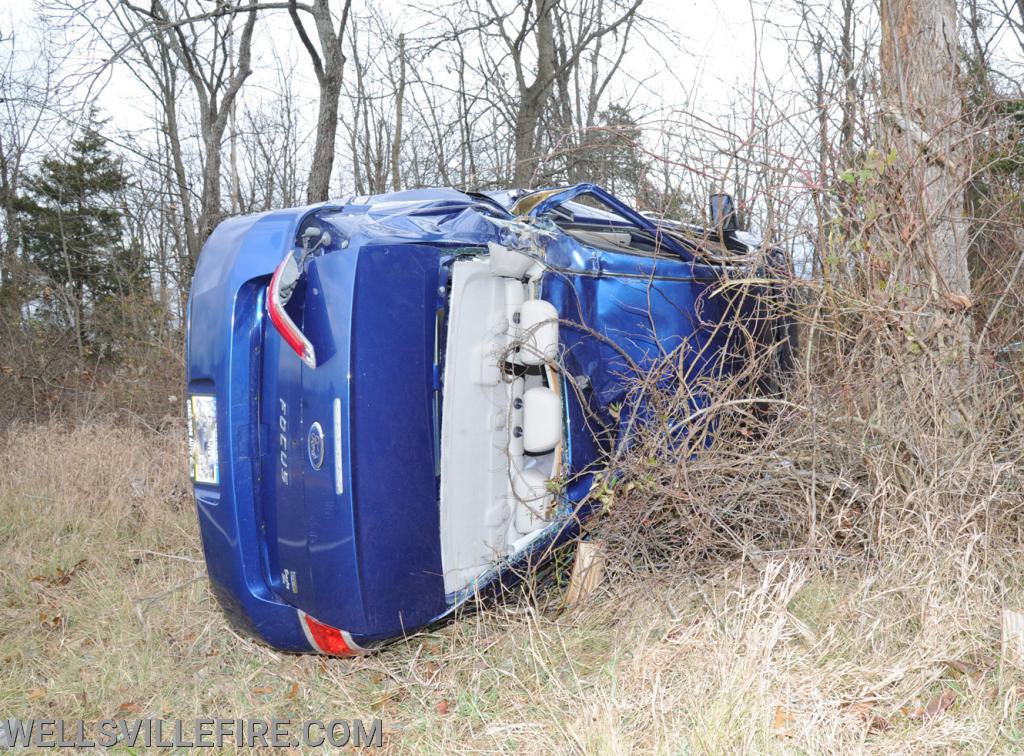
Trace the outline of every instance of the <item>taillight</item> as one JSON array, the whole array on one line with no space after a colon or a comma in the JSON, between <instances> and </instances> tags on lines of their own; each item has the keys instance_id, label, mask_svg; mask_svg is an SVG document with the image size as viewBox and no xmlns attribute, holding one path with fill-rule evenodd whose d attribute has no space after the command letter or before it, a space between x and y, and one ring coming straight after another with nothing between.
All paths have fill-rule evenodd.
<instances>
[{"instance_id":1,"label":"taillight","mask_svg":"<svg viewBox=\"0 0 1024 756\"><path fill-rule=\"evenodd\" d=\"M275 270L268 288L267 307L271 321L284 340L301 358L309 367L316 368L315 352L311 343L296 325L285 309L281 291L282 283L293 284L299 274L298 267L293 254L288 254Z\"/></svg>"},{"instance_id":2,"label":"taillight","mask_svg":"<svg viewBox=\"0 0 1024 756\"><path fill-rule=\"evenodd\" d=\"M304 632L313 649L323 654L342 656L352 656L368 654L368 650L356 644L349 633L330 626L318 621L299 609L298 616Z\"/></svg>"}]
</instances>

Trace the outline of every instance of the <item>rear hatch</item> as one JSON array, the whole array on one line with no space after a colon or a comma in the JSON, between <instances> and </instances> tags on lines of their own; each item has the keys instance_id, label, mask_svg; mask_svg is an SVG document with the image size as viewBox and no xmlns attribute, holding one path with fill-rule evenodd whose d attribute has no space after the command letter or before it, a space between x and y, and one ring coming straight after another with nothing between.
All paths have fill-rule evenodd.
<instances>
[{"instance_id":1,"label":"rear hatch","mask_svg":"<svg viewBox=\"0 0 1024 756\"><path fill-rule=\"evenodd\" d=\"M266 318L262 364L261 423L267 430L261 456L262 480L258 514L264 539L268 582L280 598L327 624L369 639L399 635L403 627L427 622L445 609L439 545L436 401L439 393L436 347L438 311L444 306L439 294L439 255L436 249L418 245L394 245L335 250L309 261L288 309L316 352L316 368L304 363Z\"/></svg>"}]
</instances>

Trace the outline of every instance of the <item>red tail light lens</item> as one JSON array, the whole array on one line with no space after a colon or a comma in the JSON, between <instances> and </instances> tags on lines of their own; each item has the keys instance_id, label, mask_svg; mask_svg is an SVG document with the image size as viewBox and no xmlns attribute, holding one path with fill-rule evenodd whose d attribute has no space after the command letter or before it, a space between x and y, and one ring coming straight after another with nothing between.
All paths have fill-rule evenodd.
<instances>
[{"instance_id":1,"label":"red tail light lens","mask_svg":"<svg viewBox=\"0 0 1024 756\"><path fill-rule=\"evenodd\" d=\"M293 284L298 277L299 271L294 255L290 253L278 266L275 270L268 288L267 307L271 321L284 340L310 368L316 368L316 358L313 346L290 317L284 307L285 303L281 294L282 286Z\"/></svg>"},{"instance_id":2,"label":"red tail light lens","mask_svg":"<svg viewBox=\"0 0 1024 756\"><path fill-rule=\"evenodd\" d=\"M346 632L320 622L300 610L299 616L304 632L314 649L324 654L342 656L353 656L365 654L369 652L354 642L350 634Z\"/></svg>"}]
</instances>

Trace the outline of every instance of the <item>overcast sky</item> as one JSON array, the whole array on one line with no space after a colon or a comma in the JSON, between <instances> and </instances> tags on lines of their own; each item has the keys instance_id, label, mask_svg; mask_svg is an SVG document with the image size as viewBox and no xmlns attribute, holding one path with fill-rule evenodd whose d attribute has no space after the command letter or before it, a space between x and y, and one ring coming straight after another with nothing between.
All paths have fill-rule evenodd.
<instances>
[{"instance_id":1,"label":"overcast sky","mask_svg":"<svg viewBox=\"0 0 1024 756\"><path fill-rule=\"evenodd\" d=\"M623 66L628 76L620 85L622 91L610 93L614 99L629 98L643 111L656 112L666 104L677 106L688 101L691 108L706 109L711 115L727 103L732 92L749 87L755 74L755 51L759 51L758 62L761 76L780 77L787 71L787 52L778 28L765 18L785 17L769 2L759 1L753 11L748 0L646 0L645 12L662 22L670 34L681 42L677 47L664 39L635 40ZM149 98L127 70L116 66L105 75L97 103L117 128L143 130L154 116ZM316 89L309 63L284 11L263 13L254 49L266 55L273 46L281 57L296 61L299 75L308 81L310 96L315 97ZM0 24L5 38L12 29L19 34L18 48L31 62L37 41L27 29L36 13L33 0L6 0L0 14ZM374 5L396 20L397 29L413 32L421 25L415 13L408 10L409 4L395 0L375 0ZM270 83L270 79L261 76L258 58L254 60L254 75L247 84L251 90ZM80 51L79 62L85 64L89 51ZM367 7L366 2L355 1L356 12Z\"/></svg>"}]
</instances>

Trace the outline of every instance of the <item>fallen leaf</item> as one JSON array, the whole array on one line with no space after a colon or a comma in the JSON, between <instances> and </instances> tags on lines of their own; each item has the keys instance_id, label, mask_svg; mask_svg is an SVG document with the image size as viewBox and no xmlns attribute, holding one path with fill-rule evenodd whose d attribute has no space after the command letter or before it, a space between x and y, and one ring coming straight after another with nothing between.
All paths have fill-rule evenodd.
<instances>
[{"instance_id":1,"label":"fallen leaf","mask_svg":"<svg viewBox=\"0 0 1024 756\"><path fill-rule=\"evenodd\" d=\"M994 670L998 665L999 661L995 656L987 654L980 654L976 656L979 667L983 670Z\"/></svg>"},{"instance_id":2,"label":"fallen leaf","mask_svg":"<svg viewBox=\"0 0 1024 756\"><path fill-rule=\"evenodd\" d=\"M435 655L439 654L441 651L441 645L438 641L432 640L428 640L423 643L423 650L427 653Z\"/></svg>"},{"instance_id":3,"label":"fallen leaf","mask_svg":"<svg viewBox=\"0 0 1024 756\"><path fill-rule=\"evenodd\" d=\"M892 725L886 717L872 712L876 701L870 700L863 700L849 703L845 707L848 711L857 716L866 723L868 732L883 732L889 730Z\"/></svg>"},{"instance_id":4,"label":"fallen leaf","mask_svg":"<svg viewBox=\"0 0 1024 756\"><path fill-rule=\"evenodd\" d=\"M273 688L268 686L269 687L260 687L252 688L251 692L256 695L260 695L269 694L273 692Z\"/></svg>"},{"instance_id":5,"label":"fallen leaf","mask_svg":"<svg viewBox=\"0 0 1024 756\"><path fill-rule=\"evenodd\" d=\"M973 681L978 681L984 676L985 670L980 667L970 663L952 659L945 661L946 666L957 676L963 676Z\"/></svg>"},{"instance_id":6,"label":"fallen leaf","mask_svg":"<svg viewBox=\"0 0 1024 756\"><path fill-rule=\"evenodd\" d=\"M43 687L35 687L30 690L27 695L27 699L31 701L34 700L38 700L42 698L46 695L46 689Z\"/></svg>"},{"instance_id":7,"label":"fallen leaf","mask_svg":"<svg viewBox=\"0 0 1024 756\"><path fill-rule=\"evenodd\" d=\"M126 702L121 704L118 708L118 713L138 713L142 712L143 708L139 704L132 702Z\"/></svg>"},{"instance_id":8,"label":"fallen leaf","mask_svg":"<svg viewBox=\"0 0 1024 756\"><path fill-rule=\"evenodd\" d=\"M867 720L867 726L868 732L884 732L891 729L892 725L886 717L872 713Z\"/></svg>"},{"instance_id":9,"label":"fallen leaf","mask_svg":"<svg viewBox=\"0 0 1024 756\"><path fill-rule=\"evenodd\" d=\"M293 682L287 694L287 699L292 699L296 698L300 690L300 686L297 682Z\"/></svg>"},{"instance_id":10,"label":"fallen leaf","mask_svg":"<svg viewBox=\"0 0 1024 756\"><path fill-rule=\"evenodd\" d=\"M795 734L790 726L796 722L796 717L787 711L781 706L777 706L775 710L774 716L772 724L772 729L776 731L777 735L787 737L794 737Z\"/></svg>"},{"instance_id":11,"label":"fallen leaf","mask_svg":"<svg viewBox=\"0 0 1024 756\"><path fill-rule=\"evenodd\" d=\"M444 699L442 699L437 702L435 708L438 714L443 715L448 715L450 707L448 701Z\"/></svg>"},{"instance_id":12,"label":"fallen leaf","mask_svg":"<svg viewBox=\"0 0 1024 756\"><path fill-rule=\"evenodd\" d=\"M924 716L930 718L943 713L955 702L957 696L956 692L951 689L947 689L939 695L929 700L925 707Z\"/></svg>"},{"instance_id":13,"label":"fallen leaf","mask_svg":"<svg viewBox=\"0 0 1024 756\"><path fill-rule=\"evenodd\" d=\"M68 584L74 576L77 571L84 565L86 560L82 559L66 571L59 567L57 569L57 576L53 579L49 581L52 586L62 586Z\"/></svg>"},{"instance_id":14,"label":"fallen leaf","mask_svg":"<svg viewBox=\"0 0 1024 756\"><path fill-rule=\"evenodd\" d=\"M957 696L956 692L951 689L946 689L940 694L929 699L923 706L909 707L902 707L901 712L906 716L913 719L928 718L932 718L945 712L955 701Z\"/></svg>"},{"instance_id":15,"label":"fallen leaf","mask_svg":"<svg viewBox=\"0 0 1024 756\"><path fill-rule=\"evenodd\" d=\"M943 662L950 670L960 675L968 675L970 671L976 669L970 664L954 659L948 659Z\"/></svg>"}]
</instances>

